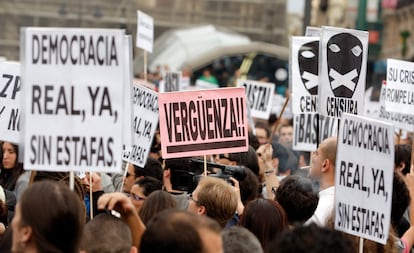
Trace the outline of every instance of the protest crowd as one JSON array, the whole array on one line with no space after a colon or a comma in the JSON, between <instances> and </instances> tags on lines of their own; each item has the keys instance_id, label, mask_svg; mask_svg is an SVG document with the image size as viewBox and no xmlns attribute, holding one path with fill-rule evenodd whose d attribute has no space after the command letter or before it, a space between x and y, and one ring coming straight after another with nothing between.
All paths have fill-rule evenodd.
<instances>
[{"instance_id":1,"label":"protest crowd","mask_svg":"<svg viewBox=\"0 0 414 253\"><path fill-rule=\"evenodd\" d=\"M326 29L320 39L321 49L330 48L321 65L319 90L317 76L302 62L300 50L309 50L309 44L303 49L292 44L291 50L297 54L290 77L294 83L280 95L285 102L277 113L272 112L273 95L279 92L266 77L257 76L255 80L240 79L239 71L232 66L231 76L221 64L217 69L205 68L199 77L191 77L191 73L184 70L179 74L166 70L165 76L160 71L142 73L140 81L125 80L130 52L123 52L132 46L120 31L32 29L24 30L27 42L22 50L22 86L18 85L20 78L10 78L6 86L13 90L0 113L11 108L8 130L17 121L14 113L21 104L13 104L21 87L25 89L23 101L24 120L20 139L2 130L4 123L0 120L0 252L31 253L125 253L129 252L152 253L207 253L370 252L410 252L414 245L414 170L412 162L412 135L408 134L403 138L390 124L362 117L363 103L357 97L363 97L368 34L360 31ZM190 78L190 88L179 89L181 76ZM288 118L283 113L290 100L291 114ZM213 85L202 91L196 89L198 85ZM143 15L139 22L147 22L150 18ZM301 45L310 41L302 38ZM323 98L324 89L330 92Z\"/></svg>"}]
</instances>

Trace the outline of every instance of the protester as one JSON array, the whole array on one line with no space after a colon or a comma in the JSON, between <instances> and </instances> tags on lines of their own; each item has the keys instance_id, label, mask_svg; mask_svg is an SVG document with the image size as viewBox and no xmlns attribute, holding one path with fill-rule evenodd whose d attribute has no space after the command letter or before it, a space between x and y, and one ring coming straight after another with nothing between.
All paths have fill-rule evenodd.
<instances>
[{"instance_id":1,"label":"protester","mask_svg":"<svg viewBox=\"0 0 414 253\"><path fill-rule=\"evenodd\" d=\"M2 149L1 150L2 164L0 174L0 184L3 188L7 190L14 191L18 177L23 173L23 165L18 162L18 158L19 154L18 146L9 142L2 142L1 145Z\"/></svg>"},{"instance_id":2,"label":"protester","mask_svg":"<svg viewBox=\"0 0 414 253\"><path fill-rule=\"evenodd\" d=\"M147 197L142 205L141 209L139 211L139 215L144 224L147 225L150 220L156 215L163 210L176 208L177 204L174 198L167 192L161 190L157 190L153 192Z\"/></svg>"},{"instance_id":3,"label":"protester","mask_svg":"<svg viewBox=\"0 0 414 253\"><path fill-rule=\"evenodd\" d=\"M153 192L157 190L161 190L162 188L162 183L158 179L148 176L149 177L145 177L138 179L138 181L132 186L131 191L129 195L133 203L137 210L137 212L139 212L142 206L145 199Z\"/></svg>"},{"instance_id":4,"label":"protester","mask_svg":"<svg viewBox=\"0 0 414 253\"><path fill-rule=\"evenodd\" d=\"M270 139L270 135L271 133L269 129L267 124L262 122L257 122L255 126L255 128L256 136L258 140L260 145L263 145L269 143Z\"/></svg>"},{"instance_id":5,"label":"protester","mask_svg":"<svg viewBox=\"0 0 414 253\"><path fill-rule=\"evenodd\" d=\"M236 193L228 183L222 179L210 177L206 177L202 177L199 182L197 187L189 198L189 203L188 210L193 213L201 215L205 215L215 220L219 223L223 229L227 223L233 216L235 214L238 203L238 199Z\"/></svg>"},{"instance_id":6,"label":"protester","mask_svg":"<svg viewBox=\"0 0 414 253\"><path fill-rule=\"evenodd\" d=\"M132 246L132 240L131 233L128 226L124 221L109 214L103 213L98 215L92 220L85 225L80 246L80 253L115 253L113 252L122 253L133 253L138 252L136 248Z\"/></svg>"},{"instance_id":7,"label":"protester","mask_svg":"<svg viewBox=\"0 0 414 253\"><path fill-rule=\"evenodd\" d=\"M329 219L333 216L334 206L334 201L335 167L336 159L337 141L337 137L331 137L324 140L319 146L312 156L312 161L309 176L319 182L319 198L318 205L313 216L305 224L315 223L320 226L326 226Z\"/></svg>"},{"instance_id":8,"label":"protester","mask_svg":"<svg viewBox=\"0 0 414 253\"><path fill-rule=\"evenodd\" d=\"M144 167L145 168L142 168L136 165L129 163L127 170L128 170L124 179L123 193L124 192L129 193L133 184L140 178L147 177L145 176L150 176L162 181L162 166L159 162L159 161L153 158L149 157L148 158L148 159Z\"/></svg>"},{"instance_id":9,"label":"protester","mask_svg":"<svg viewBox=\"0 0 414 253\"><path fill-rule=\"evenodd\" d=\"M405 175L410 172L411 156L411 151L412 145L410 144L397 144L399 145L395 145L395 149L394 151L395 155L394 162L394 169L399 172Z\"/></svg>"},{"instance_id":10,"label":"protester","mask_svg":"<svg viewBox=\"0 0 414 253\"><path fill-rule=\"evenodd\" d=\"M238 224L246 228L254 234L259 240L265 252L269 243L272 239L276 237L283 231L288 228L288 223L286 215L283 209L276 201L267 199L256 199L251 201L246 205L243 213Z\"/></svg>"},{"instance_id":11,"label":"protester","mask_svg":"<svg viewBox=\"0 0 414 253\"><path fill-rule=\"evenodd\" d=\"M318 193L313 190L313 186L312 181L308 178L292 175L284 178L280 183L275 195L275 199L283 208L286 212L288 221L290 225L301 225L305 222L312 216L316 209L318 204L319 198Z\"/></svg>"},{"instance_id":12,"label":"protester","mask_svg":"<svg viewBox=\"0 0 414 253\"><path fill-rule=\"evenodd\" d=\"M226 229L222 231L223 245L224 253L263 253L262 247L256 236L247 229L243 227L239 226L233 226L233 227Z\"/></svg>"},{"instance_id":13,"label":"protester","mask_svg":"<svg viewBox=\"0 0 414 253\"><path fill-rule=\"evenodd\" d=\"M74 253L79 252L79 246L81 238L84 221L84 215L81 202L78 196L65 185L58 182L46 181L36 182L25 191L17 205L15 215L11 224L13 232L12 252L51 252Z\"/></svg>"},{"instance_id":14,"label":"protester","mask_svg":"<svg viewBox=\"0 0 414 253\"><path fill-rule=\"evenodd\" d=\"M351 241L343 236L341 232L335 230L317 226L315 223L308 226L299 226L291 230L285 230L280 236L276 238L270 243L268 249L264 252L271 253L293 253L291 252L300 253L330 253L334 252L339 253L354 253L355 249L351 245Z\"/></svg>"},{"instance_id":15,"label":"protester","mask_svg":"<svg viewBox=\"0 0 414 253\"><path fill-rule=\"evenodd\" d=\"M163 253L167 252L176 253L223 253L223 244L221 236L221 229L217 222L207 217L193 214L182 210L170 209L159 213L149 224L142 237L141 246L139 250L140 253Z\"/></svg>"}]
</instances>

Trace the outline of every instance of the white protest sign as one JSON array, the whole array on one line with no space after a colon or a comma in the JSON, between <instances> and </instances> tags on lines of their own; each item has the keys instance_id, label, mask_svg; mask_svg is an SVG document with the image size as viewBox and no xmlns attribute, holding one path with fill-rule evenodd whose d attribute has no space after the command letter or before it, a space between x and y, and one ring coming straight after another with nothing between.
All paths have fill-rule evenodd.
<instances>
[{"instance_id":1,"label":"white protest sign","mask_svg":"<svg viewBox=\"0 0 414 253\"><path fill-rule=\"evenodd\" d=\"M323 26L320 39L319 80L319 89L318 91L319 97L318 110L321 115L339 118L343 112L346 113L362 115L363 111L368 48L368 32L356 30Z\"/></svg>"},{"instance_id":2,"label":"white protest sign","mask_svg":"<svg viewBox=\"0 0 414 253\"><path fill-rule=\"evenodd\" d=\"M122 160L127 161L130 152L130 148L132 144L132 97L131 92L133 80L132 51L133 53L132 46L132 39L131 35L126 35L124 41L125 59L124 57L125 62L124 75L124 85L123 90L124 88L123 110L124 114L123 121L123 139L122 143L123 145Z\"/></svg>"},{"instance_id":3,"label":"white protest sign","mask_svg":"<svg viewBox=\"0 0 414 253\"><path fill-rule=\"evenodd\" d=\"M19 144L20 140L20 131L21 93L20 63L14 62L9 62L5 61L0 63L0 137L1 140L14 143Z\"/></svg>"},{"instance_id":4,"label":"white protest sign","mask_svg":"<svg viewBox=\"0 0 414 253\"><path fill-rule=\"evenodd\" d=\"M387 62L387 73L386 82L387 80L385 99L385 106L387 111L393 112L397 112L407 114L414 114L414 63L400 60L388 59Z\"/></svg>"},{"instance_id":5,"label":"white protest sign","mask_svg":"<svg viewBox=\"0 0 414 253\"><path fill-rule=\"evenodd\" d=\"M292 111L294 114L309 113L317 113L318 89L319 80L318 75L319 44L319 38L315 37L298 37L296 36L291 38L291 58L290 77L291 87Z\"/></svg>"},{"instance_id":6,"label":"white protest sign","mask_svg":"<svg viewBox=\"0 0 414 253\"><path fill-rule=\"evenodd\" d=\"M246 152L248 148L248 121L246 117L246 100L244 88L219 88L221 89L195 91L159 93L160 126L160 130L162 153L163 158L189 157L193 156L213 154L241 152Z\"/></svg>"},{"instance_id":7,"label":"white protest sign","mask_svg":"<svg viewBox=\"0 0 414 253\"><path fill-rule=\"evenodd\" d=\"M130 155L128 161L142 168L145 166L151 147L153 138L158 124L158 96L156 92L152 90L142 86L134 84L133 89L133 143Z\"/></svg>"},{"instance_id":8,"label":"white protest sign","mask_svg":"<svg viewBox=\"0 0 414 253\"><path fill-rule=\"evenodd\" d=\"M393 183L394 161L394 144L393 142L394 130L392 125L387 123L359 116L344 113L341 118L336 159L335 176L335 229L384 244L386 243L388 236L390 224Z\"/></svg>"},{"instance_id":9,"label":"white protest sign","mask_svg":"<svg viewBox=\"0 0 414 253\"><path fill-rule=\"evenodd\" d=\"M389 112L386 108L385 104L387 93L387 86L384 81L381 88L380 103L380 108L379 110L378 119L394 124L395 127L401 129L409 131L413 131L414 125L414 114L407 114L396 112Z\"/></svg>"},{"instance_id":10,"label":"white protest sign","mask_svg":"<svg viewBox=\"0 0 414 253\"><path fill-rule=\"evenodd\" d=\"M245 87L246 94L246 98L249 102L251 113L253 117L264 119L268 119L270 115L272 107L273 96L274 94L275 84L250 80L237 79L237 87Z\"/></svg>"},{"instance_id":11,"label":"white protest sign","mask_svg":"<svg viewBox=\"0 0 414 253\"><path fill-rule=\"evenodd\" d=\"M125 71L124 31L112 29L49 28L48 28L23 28L21 42L22 79L24 90L25 111L24 116L25 169L30 169L52 171L88 171L117 172L121 170L122 160L123 92Z\"/></svg>"},{"instance_id":12,"label":"white protest sign","mask_svg":"<svg viewBox=\"0 0 414 253\"><path fill-rule=\"evenodd\" d=\"M153 18L143 12L138 10L137 13L137 30L136 43L136 47L146 50L148 52L152 53L153 49L154 31L154 27Z\"/></svg>"},{"instance_id":13,"label":"white protest sign","mask_svg":"<svg viewBox=\"0 0 414 253\"><path fill-rule=\"evenodd\" d=\"M164 79L161 81L160 82L159 92L168 92L177 91L181 90L181 72L166 72L164 76Z\"/></svg>"},{"instance_id":14,"label":"white protest sign","mask_svg":"<svg viewBox=\"0 0 414 253\"><path fill-rule=\"evenodd\" d=\"M319 37L321 32L321 28L317 27L308 26L306 27L305 36L310 37Z\"/></svg>"},{"instance_id":15,"label":"white protest sign","mask_svg":"<svg viewBox=\"0 0 414 253\"><path fill-rule=\"evenodd\" d=\"M320 115L316 114L296 114L293 118L293 130L294 128L293 141L292 146L293 150L304 151L313 151L317 150L317 144L322 142L325 139L332 136L336 136L337 134L339 119ZM317 133L319 128L319 137ZM318 118L319 120L319 126L318 123Z\"/></svg>"}]
</instances>

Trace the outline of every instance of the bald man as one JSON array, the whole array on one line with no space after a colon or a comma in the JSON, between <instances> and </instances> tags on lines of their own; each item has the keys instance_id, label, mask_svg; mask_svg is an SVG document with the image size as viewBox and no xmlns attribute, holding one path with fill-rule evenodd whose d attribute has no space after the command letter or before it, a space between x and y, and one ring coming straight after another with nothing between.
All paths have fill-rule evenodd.
<instances>
[{"instance_id":1,"label":"bald man","mask_svg":"<svg viewBox=\"0 0 414 253\"><path fill-rule=\"evenodd\" d=\"M309 176L319 182L319 200L318 205L313 216L305 223L307 224L314 223L320 226L327 226L328 221L333 217L334 207L334 194L335 172L335 168L337 145L337 137L331 137L326 139L321 143L316 151L312 155L312 161Z\"/></svg>"}]
</instances>

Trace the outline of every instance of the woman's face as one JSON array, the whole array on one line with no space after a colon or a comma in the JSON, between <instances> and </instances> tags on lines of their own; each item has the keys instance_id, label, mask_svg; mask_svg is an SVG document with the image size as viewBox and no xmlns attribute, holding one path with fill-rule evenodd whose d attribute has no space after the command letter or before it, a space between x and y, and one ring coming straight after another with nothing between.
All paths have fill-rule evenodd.
<instances>
[{"instance_id":1,"label":"woman's face","mask_svg":"<svg viewBox=\"0 0 414 253\"><path fill-rule=\"evenodd\" d=\"M3 158L2 162L4 170L5 169L10 169L14 168L17 161L17 155L16 151L14 147L11 143L7 142L4 142L2 146Z\"/></svg>"}]
</instances>

